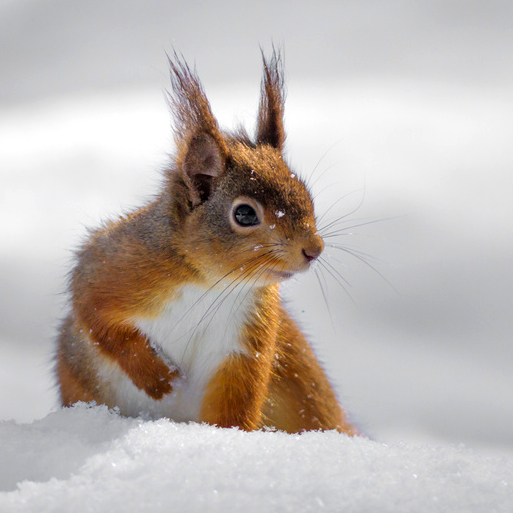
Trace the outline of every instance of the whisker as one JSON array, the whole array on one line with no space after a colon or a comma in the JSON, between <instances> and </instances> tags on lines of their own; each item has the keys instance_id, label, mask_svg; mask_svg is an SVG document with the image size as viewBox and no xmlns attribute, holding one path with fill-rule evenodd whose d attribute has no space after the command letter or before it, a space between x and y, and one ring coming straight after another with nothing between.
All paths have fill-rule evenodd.
<instances>
[{"instance_id":1,"label":"whisker","mask_svg":"<svg viewBox=\"0 0 513 513\"><path fill-rule=\"evenodd\" d=\"M209 308L204 314L208 314L210 310L219 299L224 295L228 296L238 285L238 282L241 283L246 279L245 275L250 275L253 271L255 269L259 268L260 265L259 260L273 252L271 251L260 255L253 259L243 264L244 270L242 275L237 277L229 283L227 287L221 291ZM241 266L236 266L229 274L234 273L237 269L241 269ZM251 264L251 266L247 265ZM211 287L209 290L213 288Z\"/></svg>"},{"instance_id":2,"label":"whisker","mask_svg":"<svg viewBox=\"0 0 513 513\"><path fill-rule=\"evenodd\" d=\"M325 151L316 164L306 182L307 187L310 189L313 187L320 177L317 177L313 184L310 184L310 180L312 179L315 174L316 171L324 159L331 150L335 147L342 142L343 139L340 139L336 141Z\"/></svg>"},{"instance_id":3,"label":"whisker","mask_svg":"<svg viewBox=\"0 0 513 513\"><path fill-rule=\"evenodd\" d=\"M321 261L320 259L319 263L322 268L331 275L336 282L340 285L353 304L357 305L356 301L355 300L349 292L347 288L340 279L344 280L347 284L347 286L351 286L351 284L337 272L339 275L341 279L328 267L327 262L323 260Z\"/></svg>"},{"instance_id":4,"label":"whisker","mask_svg":"<svg viewBox=\"0 0 513 513\"><path fill-rule=\"evenodd\" d=\"M191 334L184 350L183 357L186 353L195 333L208 317L210 317L204 329L207 330L215 315L224 302L240 285L244 285L248 280L261 266L260 259L268 257L274 252L270 251L248 261L252 264L248 268L248 262L244 263L245 269L242 276L237 277L229 283L227 287L220 292L201 317L194 328L184 335L185 337L189 332ZM230 274L241 267L237 266Z\"/></svg>"},{"instance_id":5,"label":"whisker","mask_svg":"<svg viewBox=\"0 0 513 513\"><path fill-rule=\"evenodd\" d=\"M335 166L335 164L333 164L324 169L324 170L315 180L311 185L312 186L308 185L308 189L311 190L315 185L329 170L334 168ZM313 197L314 200L316 196L317 198L317 194L316 193Z\"/></svg>"},{"instance_id":6,"label":"whisker","mask_svg":"<svg viewBox=\"0 0 513 513\"><path fill-rule=\"evenodd\" d=\"M323 218L341 201L351 195L361 191L365 192L365 189L359 189L354 191L353 191L344 195L333 203L320 217L317 222L321 223ZM363 202L363 196L357 208L350 213L343 215L344 218L350 215L358 210ZM321 228L320 228L319 232L330 227L333 223L337 222L340 218L336 220Z\"/></svg>"},{"instance_id":7,"label":"whisker","mask_svg":"<svg viewBox=\"0 0 513 513\"><path fill-rule=\"evenodd\" d=\"M330 183L328 184L318 191L317 191L314 196L311 192L312 199L314 203L321 194L327 190L332 188L337 185L340 186L342 182L333 182L335 183Z\"/></svg>"},{"instance_id":8,"label":"whisker","mask_svg":"<svg viewBox=\"0 0 513 513\"><path fill-rule=\"evenodd\" d=\"M174 327L170 331L171 334L176 328L191 311L220 283L229 276L238 270L241 266L236 266L220 278L209 287L205 291L191 306L182 316L176 323ZM245 265L257 260L262 257L262 255L258 255L247 261ZM253 245L250 249L254 249Z\"/></svg>"},{"instance_id":9,"label":"whisker","mask_svg":"<svg viewBox=\"0 0 513 513\"><path fill-rule=\"evenodd\" d=\"M398 294L400 294L396 288L377 268L370 263L362 256L345 247L341 246L338 246L333 248L344 252L352 256L357 259L369 268L378 275Z\"/></svg>"},{"instance_id":10,"label":"whisker","mask_svg":"<svg viewBox=\"0 0 513 513\"><path fill-rule=\"evenodd\" d=\"M366 258L373 260L378 263L385 263L384 261L380 260L372 255L368 253L364 252L348 246L346 246L339 244L327 244L326 247L331 248L338 250L347 250Z\"/></svg>"},{"instance_id":11,"label":"whisker","mask_svg":"<svg viewBox=\"0 0 513 513\"><path fill-rule=\"evenodd\" d=\"M335 276L334 275L338 276L340 280L342 280L348 287L352 287L352 286L348 280L341 274L339 270L330 263L326 258L322 258L322 263L324 268L328 271L331 269L332 273L330 273L334 278ZM340 282L339 283L342 285Z\"/></svg>"},{"instance_id":12,"label":"whisker","mask_svg":"<svg viewBox=\"0 0 513 513\"><path fill-rule=\"evenodd\" d=\"M314 272L320 288L323 298L327 308L331 324L333 330L335 330L335 327L331 310L327 297L326 291L324 286L323 285L321 278L324 280L324 276L320 273L318 272L319 270L317 267ZM326 285L326 283L323 284ZM321 275L320 277L319 274Z\"/></svg>"},{"instance_id":13,"label":"whisker","mask_svg":"<svg viewBox=\"0 0 513 513\"><path fill-rule=\"evenodd\" d=\"M230 295L240 284L240 278L238 277L231 282L224 290L220 292L207 309L203 313L201 317L194 327L179 338L185 337L189 335L189 338L182 354L182 359L185 357L196 332L208 318L208 321L204 328L205 332L207 330L215 315L224 302Z\"/></svg>"},{"instance_id":14,"label":"whisker","mask_svg":"<svg viewBox=\"0 0 513 513\"><path fill-rule=\"evenodd\" d=\"M404 216L390 216L392 217L378 219L365 222L345 227L335 231L325 234L321 234L323 238L327 238L342 235L345 231L364 226L396 219L403 217Z\"/></svg>"},{"instance_id":15,"label":"whisker","mask_svg":"<svg viewBox=\"0 0 513 513\"><path fill-rule=\"evenodd\" d=\"M226 290L221 294L220 294L198 322L198 326L206 319L207 315L211 316L204 328L207 331L216 314L227 299L239 286L240 288L229 315L229 320L233 317L239 309L248 295L253 289L257 282L259 277L265 272L266 266L262 263L258 261L258 265L254 265L245 273L246 275L233 281L231 285L235 284L231 291L227 294L219 301L220 297ZM244 297L239 301L237 301L241 294L249 283L252 278L254 278L253 282L245 293ZM186 349L187 350L196 330L194 330L187 344ZM265 260L270 260L273 258L269 255L264 255ZM217 301L218 303L212 311L212 308ZM234 311L235 304L237 304L236 308ZM184 353L185 356L186 351Z\"/></svg>"},{"instance_id":16,"label":"whisker","mask_svg":"<svg viewBox=\"0 0 513 513\"><path fill-rule=\"evenodd\" d=\"M333 221L322 227L319 231L321 233L326 230L338 224L343 220L357 212L363 204L365 199L366 193L365 180L362 188L347 194L343 196L332 205L328 210L328 211L332 209L338 202L352 194L358 192L362 192L362 195L358 204L358 205L349 212L337 218Z\"/></svg>"},{"instance_id":17,"label":"whisker","mask_svg":"<svg viewBox=\"0 0 513 513\"><path fill-rule=\"evenodd\" d=\"M270 255L266 260L271 262L274 261L274 265L271 267L267 265L267 262L262 262L260 266L253 271L252 275L248 276L246 283L249 283L250 278L254 278L253 282L245 294L241 301L238 301L238 305L236 309L230 315L230 319L236 314L240 307L243 303L258 281L259 278L269 269L273 269L279 264ZM240 295L244 289L243 287L237 294L237 300Z\"/></svg>"}]
</instances>

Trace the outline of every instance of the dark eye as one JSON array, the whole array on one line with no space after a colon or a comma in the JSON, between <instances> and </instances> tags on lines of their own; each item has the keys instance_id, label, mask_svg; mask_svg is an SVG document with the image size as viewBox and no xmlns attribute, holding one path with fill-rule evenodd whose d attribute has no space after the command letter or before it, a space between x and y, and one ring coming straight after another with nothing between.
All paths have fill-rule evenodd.
<instances>
[{"instance_id":1,"label":"dark eye","mask_svg":"<svg viewBox=\"0 0 513 513\"><path fill-rule=\"evenodd\" d=\"M234 217L236 222L241 226L245 227L252 226L256 225L260 223L259 219L255 210L253 207L247 204L238 205L234 211Z\"/></svg>"}]
</instances>

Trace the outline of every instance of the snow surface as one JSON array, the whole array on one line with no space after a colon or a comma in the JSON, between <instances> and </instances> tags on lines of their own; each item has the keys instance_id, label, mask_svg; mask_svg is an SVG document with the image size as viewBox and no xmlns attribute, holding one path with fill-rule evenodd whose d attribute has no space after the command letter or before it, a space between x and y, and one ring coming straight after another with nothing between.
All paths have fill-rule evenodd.
<instances>
[{"instance_id":1,"label":"snow surface","mask_svg":"<svg viewBox=\"0 0 513 513\"><path fill-rule=\"evenodd\" d=\"M110 512L114 511L189 512L205 511L286 512L452 512L510 512L513 501L513 460L482 457L463 447L447 447L409 446L401 443L388 445L357 437L351 438L334 432L291 435L278 432L245 432L196 424L177 424L167 420L151 421L123 418L103 407L80 405L72 409L61 410L31 424L21 426L11 422L0 423L2 469L0 475L0 512Z\"/></svg>"}]
</instances>

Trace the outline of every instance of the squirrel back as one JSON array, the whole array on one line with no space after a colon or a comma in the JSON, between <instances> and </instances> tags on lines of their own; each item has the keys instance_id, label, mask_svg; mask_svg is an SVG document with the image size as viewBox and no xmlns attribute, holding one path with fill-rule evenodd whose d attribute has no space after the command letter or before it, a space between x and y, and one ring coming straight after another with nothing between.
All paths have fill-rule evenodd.
<instances>
[{"instance_id":1,"label":"squirrel back","mask_svg":"<svg viewBox=\"0 0 513 513\"><path fill-rule=\"evenodd\" d=\"M283 121L283 83L280 56L274 52L269 62L264 58L264 71L256 134L253 141L243 130L230 134L219 129L199 80L182 59L170 60L172 87L170 102L174 117L176 152L173 164L166 173L163 188L152 203L93 232L77 253L77 262L70 277L71 311L61 328L56 359L57 378L63 405L94 400L131 415L142 414L252 429L266 425L289 431L309 429L336 429L353 435L357 430L348 423L325 374L303 334L280 303L279 283L306 269L321 255L324 245L316 227L313 203L305 183L287 166L282 153L285 140Z\"/></svg>"}]
</instances>

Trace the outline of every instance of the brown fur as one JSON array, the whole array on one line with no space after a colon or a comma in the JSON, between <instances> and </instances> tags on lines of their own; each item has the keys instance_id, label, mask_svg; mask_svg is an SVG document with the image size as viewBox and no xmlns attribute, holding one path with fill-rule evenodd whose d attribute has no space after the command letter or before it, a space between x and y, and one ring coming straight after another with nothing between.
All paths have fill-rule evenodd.
<instances>
[{"instance_id":1,"label":"brown fur","mask_svg":"<svg viewBox=\"0 0 513 513\"><path fill-rule=\"evenodd\" d=\"M270 61L264 60L264 74L255 143L243 132L232 134L221 133L197 76L177 56L170 62L173 90L169 99L175 118L176 156L160 195L148 205L93 232L77 254L77 263L70 278L71 312L62 327L58 342L56 372L63 405L92 400L115 407L113 388L117 385L100 376L100 366L121 369L136 387L155 400L160 400L171 393L182 370L165 359L136 325L136 319L156 319L168 304L180 300L182 286L194 285L207 291L221 283L233 284L252 281L255 297L254 310L238 329L241 352L227 355L212 376L205 388L200 411L200 420L221 426L238 426L249 431L266 425L293 432L309 429L335 429L350 434L357 432L347 421L329 381L304 336L281 304L277 283L292 274L306 270L323 249L323 242L316 230L312 201L304 184L291 172L282 155L285 138L283 123L283 83L279 56L275 53ZM237 202L252 205L259 213L259 223L253 227L240 226L233 218Z\"/></svg>"}]
</instances>

